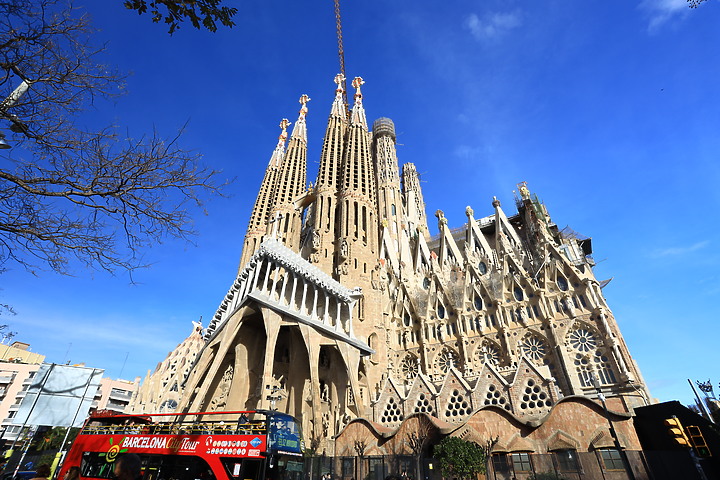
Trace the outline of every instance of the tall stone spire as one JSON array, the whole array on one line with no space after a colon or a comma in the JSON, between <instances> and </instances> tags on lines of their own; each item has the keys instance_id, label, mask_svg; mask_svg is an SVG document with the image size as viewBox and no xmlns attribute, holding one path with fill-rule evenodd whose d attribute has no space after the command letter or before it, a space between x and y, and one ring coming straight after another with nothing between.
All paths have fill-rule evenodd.
<instances>
[{"instance_id":1,"label":"tall stone spire","mask_svg":"<svg viewBox=\"0 0 720 480\"><path fill-rule=\"evenodd\" d=\"M413 163L405 163L403 166L402 179L403 177L403 191L406 208L408 223L408 230L411 236L413 235L416 230L421 230L426 240L430 238L428 230L425 206L421 188L419 175Z\"/></svg>"},{"instance_id":2,"label":"tall stone spire","mask_svg":"<svg viewBox=\"0 0 720 480\"><path fill-rule=\"evenodd\" d=\"M306 95L302 95L299 100L301 107L298 118L293 129L285 157L277 177L274 195L274 205L271 211L271 219L277 221L276 225L268 224L267 233L277 232L277 237L287 246L294 249L299 249L302 214L300 209L296 208L295 201L305 193L306 186L307 152L307 133L306 124L307 104L311 99Z\"/></svg>"},{"instance_id":3,"label":"tall stone spire","mask_svg":"<svg viewBox=\"0 0 720 480\"><path fill-rule=\"evenodd\" d=\"M356 88L355 103L352 110L342 168L339 201L340 215L337 235L338 242L337 274L341 276L354 272L352 278L356 279L358 274L365 274L373 267L377 259L378 225L376 203L377 197L375 169L371 154L371 138L368 132L360 87L364 83L361 77L356 77L351 84Z\"/></svg>"},{"instance_id":4,"label":"tall stone spire","mask_svg":"<svg viewBox=\"0 0 720 480\"><path fill-rule=\"evenodd\" d=\"M315 189L316 198L309 216L309 221L312 231L304 248L303 256L329 274L333 273L335 246L335 233L338 191L338 173L340 169L344 151L344 143L347 130L347 120L343 97L343 91L344 77L339 73L334 80L336 84L335 97L332 105L321 153L319 168Z\"/></svg>"},{"instance_id":5,"label":"tall stone spire","mask_svg":"<svg viewBox=\"0 0 720 480\"><path fill-rule=\"evenodd\" d=\"M405 223L397 156L395 146L396 139L394 125L390 118L379 118L373 124L373 142L377 173L378 205L379 220L388 227L388 231L392 239L397 242L402 225Z\"/></svg>"},{"instance_id":6,"label":"tall stone spire","mask_svg":"<svg viewBox=\"0 0 720 480\"><path fill-rule=\"evenodd\" d=\"M239 267L240 270L255 252L261 242L266 230L269 217L269 213L273 206L275 184L278 172L282 164L285 153L285 146L287 138L287 127L291 124L287 119L283 119L280 123L281 133L278 138L278 142L272 154L257 196L256 201L251 214L245 239Z\"/></svg>"}]
</instances>

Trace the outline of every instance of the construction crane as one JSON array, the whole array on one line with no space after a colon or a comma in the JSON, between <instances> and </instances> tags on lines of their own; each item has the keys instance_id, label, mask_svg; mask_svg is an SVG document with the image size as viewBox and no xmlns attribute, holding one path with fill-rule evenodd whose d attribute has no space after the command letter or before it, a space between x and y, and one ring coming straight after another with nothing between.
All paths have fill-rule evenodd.
<instances>
[{"instance_id":1,"label":"construction crane","mask_svg":"<svg viewBox=\"0 0 720 480\"><path fill-rule=\"evenodd\" d=\"M347 94L347 78L345 70L345 63L341 20L340 7L340 0L334 0L336 23L336 29L338 45L338 51L340 67L340 72L343 77L343 99L347 116L349 119L349 106Z\"/></svg>"}]
</instances>

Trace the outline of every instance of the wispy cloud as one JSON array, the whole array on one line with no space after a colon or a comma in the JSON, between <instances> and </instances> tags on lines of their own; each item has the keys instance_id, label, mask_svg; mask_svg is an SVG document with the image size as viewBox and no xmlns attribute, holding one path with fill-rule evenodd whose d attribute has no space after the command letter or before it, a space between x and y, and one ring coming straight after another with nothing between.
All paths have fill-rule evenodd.
<instances>
[{"instance_id":1,"label":"wispy cloud","mask_svg":"<svg viewBox=\"0 0 720 480\"><path fill-rule=\"evenodd\" d=\"M708 240L697 242L691 245L676 247L672 247L661 249L657 249L652 252L651 256L656 258L674 256L679 256L687 254L696 251L705 247L710 243Z\"/></svg>"},{"instance_id":2,"label":"wispy cloud","mask_svg":"<svg viewBox=\"0 0 720 480\"><path fill-rule=\"evenodd\" d=\"M73 342L79 342L97 345L111 345L120 349L148 349L162 352L174 347L172 340L162 337L162 328L156 328L153 324L147 325L134 319L120 318L115 318L106 322L101 319L95 322L81 321L77 319L69 319L60 317L52 318L26 318L17 324L25 328L40 328L48 336L56 337ZM68 325L73 325L69 329Z\"/></svg>"},{"instance_id":3,"label":"wispy cloud","mask_svg":"<svg viewBox=\"0 0 720 480\"><path fill-rule=\"evenodd\" d=\"M686 14L690 11L687 0L643 0L639 7L648 14L649 20L648 31L653 32L672 19Z\"/></svg>"},{"instance_id":4,"label":"wispy cloud","mask_svg":"<svg viewBox=\"0 0 720 480\"><path fill-rule=\"evenodd\" d=\"M519 27L522 23L521 11L517 10L512 12L496 12L486 14L482 19L476 14L470 14L465 21L465 26L476 39L481 41L495 38L515 28Z\"/></svg>"},{"instance_id":5,"label":"wispy cloud","mask_svg":"<svg viewBox=\"0 0 720 480\"><path fill-rule=\"evenodd\" d=\"M458 145L454 150L455 156L461 159L466 160L473 160L477 159L483 155L483 148L476 146L462 145Z\"/></svg>"}]
</instances>

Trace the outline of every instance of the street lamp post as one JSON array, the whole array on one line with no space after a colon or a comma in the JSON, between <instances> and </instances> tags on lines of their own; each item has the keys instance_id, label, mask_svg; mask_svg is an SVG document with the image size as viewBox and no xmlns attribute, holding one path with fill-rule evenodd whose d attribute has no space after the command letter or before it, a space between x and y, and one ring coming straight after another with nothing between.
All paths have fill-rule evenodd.
<instances>
[{"instance_id":1,"label":"street lamp post","mask_svg":"<svg viewBox=\"0 0 720 480\"><path fill-rule=\"evenodd\" d=\"M608 410L605 397L601 390L601 386L597 377L591 371L590 375L590 379L597 393L597 395L601 402L609 425L609 429L614 442L615 447L618 451L629 479L631 480L635 480L635 477L630 465L625 451L620 444L618 436L611 419Z\"/></svg>"}]
</instances>

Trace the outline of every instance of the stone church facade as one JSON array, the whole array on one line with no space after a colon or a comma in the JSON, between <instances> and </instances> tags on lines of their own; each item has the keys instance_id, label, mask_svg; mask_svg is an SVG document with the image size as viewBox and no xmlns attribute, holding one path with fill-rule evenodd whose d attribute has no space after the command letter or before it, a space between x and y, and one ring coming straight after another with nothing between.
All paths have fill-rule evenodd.
<instances>
[{"instance_id":1,"label":"stone church facade","mask_svg":"<svg viewBox=\"0 0 720 480\"><path fill-rule=\"evenodd\" d=\"M288 120L281 121L281 134L270 160L250 217L238 273L205 332L204 344L185 383L181 411L247 410L273 407L301 419L307 442L333 455L336 437L361 421L371 436L400 429L405 420L424 415L449 432L471 428L480 416L502 417L533 429L549 418L556 407L591 410L593 418L603 411L590 400L573 400L568 397L596 397L601 390L619 422L650 396L593 271L591 240L555 225L546 208L524 183L519 184L512 213L493 198L480 218L467 206L465 225L451 230L441 209L434 212L439 234L431 237L418 173L413 163L398 164L393 121L382 117L368 129L359 77L352 82L356 94L350 112L343 102L343 77L337 76L315 184L307 184L307 96L300 97L301 109L288 140ZM639 445L630 428L623 441L630 447ZM507 447L511 438L499 442Z\"/></svg>"},{"instance_id":2,"label":"stone church facade","mask_svg":"<svg viewBox=\"0 0 720 480\"><path fill-rule=\"evenodd\" d=\"M152 373L148 372L140 387L134 394L124 413L143 414L170 413L177 411L183 392L183 387L196 357L205 344L201 322L192 322L192 331L189 336L167 355L165 359L157 365Z\"/></svg>"}]
</instances>

